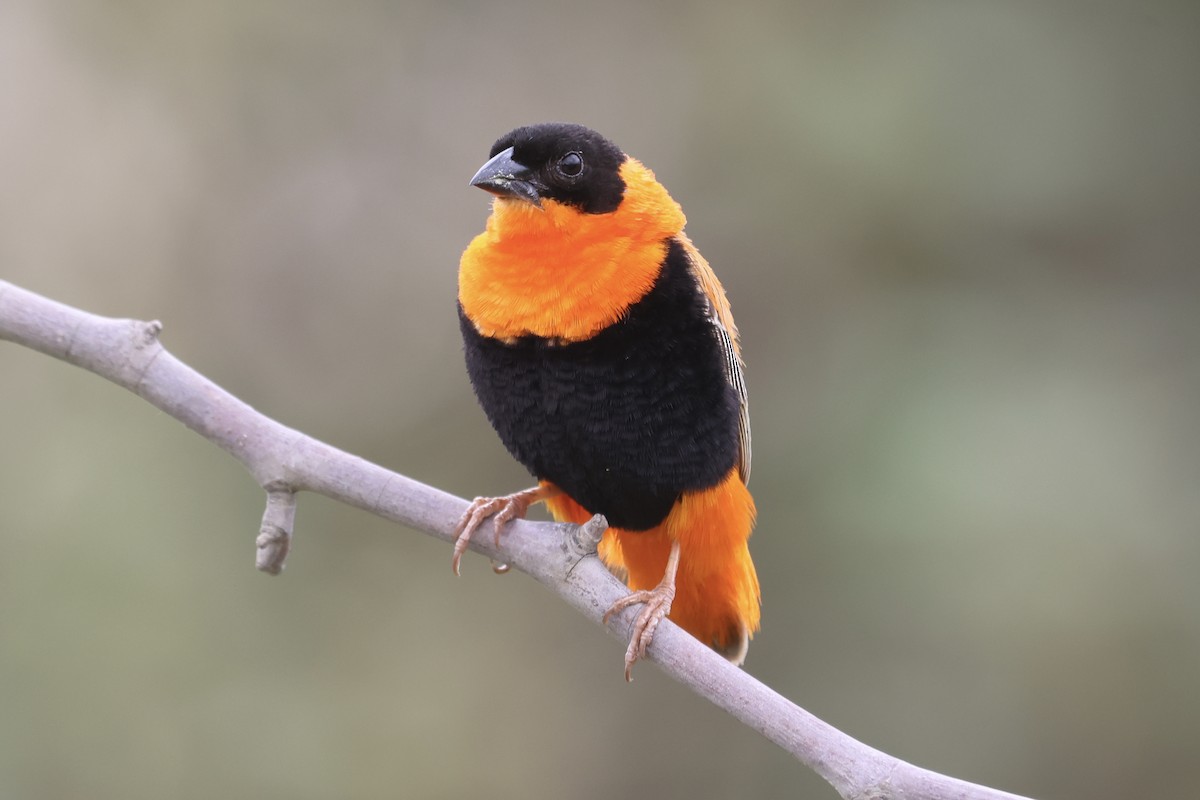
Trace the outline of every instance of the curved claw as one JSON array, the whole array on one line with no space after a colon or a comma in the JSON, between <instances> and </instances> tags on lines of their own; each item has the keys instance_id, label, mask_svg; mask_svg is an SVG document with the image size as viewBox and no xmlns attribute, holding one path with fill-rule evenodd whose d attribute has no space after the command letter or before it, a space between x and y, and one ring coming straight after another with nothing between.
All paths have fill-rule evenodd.
<instances>
[{"instance_id":1,"label":"curved claw","mask_svg":"<svg viewBox=\"0 0 1200 800\"><path fill-rule=\"evenodd\" d=\"M498 548L502 531L505 524L514 519L523 518L531 505L556 494L560 490L545 484L501 497L476 497L468 507L455 527L455 541L452 559L452 569L456 575L460 575L460 565L462 556L468 548L470 540L477 529L487 518L494 517L493 524L495 534L495 542Z\"/></svg>"},{"instance_id":2,"label":"curved claw","mask_svg":"<svg viewBox=\"0 0 1200 800\"><path fill-rule=\"evenodd\" d=\"M645 657L660 622L669 615L675 592L675 586L661 584L653 590L641 590L633 592L618 600L604 614L603 620L606 625L611 616L632 605L645 604L632 626L632 632L625 656L625 678L627 682L632 680L632 667L639 660Z\"/></svg>"},{"instance_id":3,"label":"curved claw","mask_svg":"<svg viewBox=\"0 0 1200 800\"><path fill-rule=\"evenodd\" d=\"M501 509L507 498L476 497L468 507L455 527L455 541L452 559L452 568L456 576L460 574L460 565L462 556L467 549L473 534L482 522ZM498 530L500 522L498 518L495 524Z\"/></svg>"},{"instance_id":4,"label":"curved claw","mask_svg":"<svg viewBox=\"0 0 1200 800\"><path fill-rule=\"evenodd\" d=\"M604 614L603 621L606 626L613 615L632 605L641 604L645 605L633 624L630 641L625 655L625 678L628 683L632 680L631 670L634 664L646 656L659 623L669 614L676 593L675 578L679 560L680 546L678 542L673 542L664 576L660 583L652 590L640 590L632 592L616 601Z\"/></svg>"}]
</instances>

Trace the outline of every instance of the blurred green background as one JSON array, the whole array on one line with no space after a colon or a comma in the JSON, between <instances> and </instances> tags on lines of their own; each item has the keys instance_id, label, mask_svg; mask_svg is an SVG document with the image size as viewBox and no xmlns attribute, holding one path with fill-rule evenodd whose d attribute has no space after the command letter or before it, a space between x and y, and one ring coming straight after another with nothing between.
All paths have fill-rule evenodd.
<instances>
[{"instance_id":1,"label":"blurred green background","mask_svg":"<svg viewBox=\"0 0 1200 800\"><path fill-rule=\"evenodd\" d=\"M1200 694L1200 10L1195 2L952 2L534 3L78 3L7 0L0 12L0 277L96 313L163 320L165 344L178 356L275 419L460 496L516 490L529 480L493 436L466 383L453 307L458 253L485 222L489 198L466 184L497 136L519 124L559 118L591 124L652 167L689 214L689 232L725 282L743 333L755 429L756 556L764 589L764 625L747 662L749 672L853 736L922 766L1040 798L1186 797L1194 793ZM316 497L302 496L294 554L280 579L252 569L263 494L234 461L140 400L86 373L9 344L0 358L0 796L16 798L833 797L835 793L783 753L644 664L625 686L619 645L524 576L495 577L477 556L453 579L447 546Z\"/></svg>"}]
</instances>

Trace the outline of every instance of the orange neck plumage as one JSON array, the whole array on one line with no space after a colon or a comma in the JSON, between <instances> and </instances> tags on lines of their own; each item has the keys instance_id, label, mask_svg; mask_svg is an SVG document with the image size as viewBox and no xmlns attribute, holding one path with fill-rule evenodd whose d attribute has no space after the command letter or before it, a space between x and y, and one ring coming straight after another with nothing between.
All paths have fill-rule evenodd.
<instances>
[{"instance_id":1,"label":"orange neck plumage","mask_svg":"<svg viewBox=\"0 0 1200 800\"><path fill-rule=\"evenodd\" d=\"M620 167L626 190L617 210L604 214L587 214L547 199L540 209L522 201L503 198L496 199L486 230L472 241L461 258L459 277L459 302L481 335L508 340L531 335L563 341L578 341L590 338L622 317L629 308L649 292L659 274L669 238L681 232L685 222L682 210L641 163L630 158Z\"/></svg>"}]
</instances>

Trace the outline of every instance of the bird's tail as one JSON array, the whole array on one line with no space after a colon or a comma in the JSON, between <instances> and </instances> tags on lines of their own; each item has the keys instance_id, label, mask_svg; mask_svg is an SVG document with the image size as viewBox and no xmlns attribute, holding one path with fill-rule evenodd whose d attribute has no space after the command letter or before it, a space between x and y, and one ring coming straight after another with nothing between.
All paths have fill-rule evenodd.
<instances>
[{"instance_id":1,"label":"bird's tail","mask_svg":"<svg viewBox=\"0 0 1200 800\"><path fill-rule=\"evenodd\" d=\"M605 564L634 590L655 588L663 577L672 541L678 540L682 546L670 619L738 665L744 660L749 641L760 625L760 588L747 543L755 520L755 504L735 468L721 484L698 492L683 493L661 525L644 532L610 528L599 545L599 553ZM547 501L554 518L579 523L587 521L592 515L564 494Z\"/></svg>"}]
</instances>

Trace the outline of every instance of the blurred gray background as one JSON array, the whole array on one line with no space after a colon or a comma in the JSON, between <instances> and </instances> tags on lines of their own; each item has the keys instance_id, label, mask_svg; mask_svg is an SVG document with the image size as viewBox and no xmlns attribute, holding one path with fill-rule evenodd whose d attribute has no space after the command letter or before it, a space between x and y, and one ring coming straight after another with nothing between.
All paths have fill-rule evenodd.
<instances>
[{"instance_id":1,"label":"blurred gray background","mask_svg":"<svg viewBox=\"0 0 1200 800\"><path fill-rule=\"evenodd\" d=\"M489 198L466 184L496 137L518 124L562 118L594 126L652 167L689 214L689 232L724 280L743 333L755 430L756 557L764 590L764 625L746 664L751 673L851 735L922 766L1040 798L1186 797L1195 791L1200 662L1200 8L1193 2L952 2L532 3L80 3L7 0L0 16L0 277L99 314L162 319L172 352L276 420L462 496L515 490L529 481L488 428L464 378L454 306L458 254L485 221ZM255 573L252 558L263 493L232 459L143 402L89 374L8 344L0 363L0 795L13 798L834 797L830 789L771 745L645 665L624 685L619 645L524 576L497 577L474 555L454 580L447 546L314 496L301 497L296 548L282 578Z\"/></svg>"}]
</instances>

